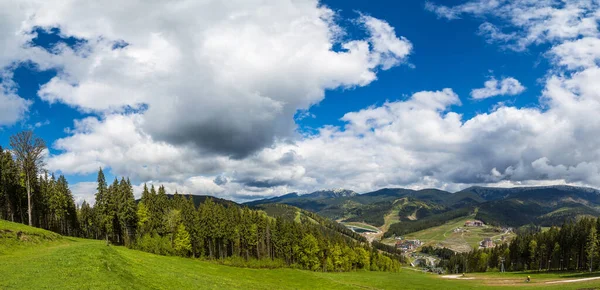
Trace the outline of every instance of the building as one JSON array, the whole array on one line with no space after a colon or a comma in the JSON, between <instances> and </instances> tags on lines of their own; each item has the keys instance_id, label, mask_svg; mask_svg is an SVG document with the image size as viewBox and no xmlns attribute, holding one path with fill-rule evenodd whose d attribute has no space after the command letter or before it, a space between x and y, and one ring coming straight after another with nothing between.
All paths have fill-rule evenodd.
<instances>
[{"instance_id":1,"label":"building","mask_svg":"<svg viewBox=\"0 0 600 290\"><path fill-rule=\"evenodd\" d=\"M486 238L481 242L481 246L484 248L490 248L495 247L495 245L491 239L492 238Z\"/></svg>"},{"instance_id":2,"label":"building","mask_svg":"<svg viewBox=\"0 0 600 290\"><path fill-rule=\"evenodd\" d=\"M397 249L399 249L406 252L406 251L410 251L414 250L423 244L422 243L420 240L403 240L401 241L397 241L395 245Z\"/></svg>"},{"instance_id":3,"label":"building","mask_svg":"<svg viewBox=\"0 0 600 290\"><path fill-rule=\"evenodd\" d=\"M465 222L465 226L468 227L480 227L484 226L484 224L483 222L478 220L475 220L471 221L469 220Z\"/></svg>"}]
</instances>

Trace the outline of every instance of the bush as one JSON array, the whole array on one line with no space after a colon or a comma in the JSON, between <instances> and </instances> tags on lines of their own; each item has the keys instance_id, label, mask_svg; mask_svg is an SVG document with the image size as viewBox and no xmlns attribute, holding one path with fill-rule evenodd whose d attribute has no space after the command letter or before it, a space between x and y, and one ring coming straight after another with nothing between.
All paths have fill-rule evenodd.
<instances>
[{"instance_id":1,"label":"bush","mask_svg":"<svg viewBox=\"0 0 600 290\"><path fill-rule=\"evenodd\" d=\"M176 252L171 245L171 241L170 241L169 237L162 237L155 233L151 235L149 234L145 234L140 238L138 240L134 247L136 249L143 251L161 255L175 255Z\"/></svg>"}]
</instances>

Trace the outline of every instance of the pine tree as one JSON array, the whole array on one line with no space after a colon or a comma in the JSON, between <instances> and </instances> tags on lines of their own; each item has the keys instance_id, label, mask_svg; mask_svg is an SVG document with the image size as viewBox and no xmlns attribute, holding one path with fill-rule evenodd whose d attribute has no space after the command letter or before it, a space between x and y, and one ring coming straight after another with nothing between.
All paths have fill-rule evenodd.
<instances>
[{"instance_id":1,"label":"pine tree","mask_svg":"<svg viewBox=\"0 0 600 290\"><path fill-rule=\"evenodd\" d=\"M165 187L161 185L158 190L158 193L155 200L155 206L156 206L154 214L155 216L157 230L159 234L166 234L168 231L166 223L166 219L165 219L171 208L170 203L167 196L166 197L166 192Z\"/></svg>"},{"instance_id":2,"label":"pine tree","mask_svg":"<svg viewBox=\"0 0 600 290\"><path fill-rule=\"evenodd\" d=\"M120 233L123 237L123 242L130 245L130 240L134 237L137 224L137 211L132 187L129 179L122 178L117 187L115 198L117 202L116 211L117 209L117 216L121 233Z\"/></svg>"},{"instance_id":3,"label":"pine tree","mask_svg":"<svg viewBox=\"0 0 600 290\"><path fill-rule=\"evenodd\" d=\"M82 237L89 238L95 238L94 231L95 231L94 227L95 225L93 221L93 211L89 204L84 200L78 212L79 223L82 233Z\"/></svg>"},{"instance_id":4,"label":"pine tree","mask_svg":"<svg viewBox=\"0 0 600 290\"><path fill-rule=\"evenodd\" d=\"M188 256L192 248L190 235L183 224L184 223L180 223L177 228L175 236L174 244L174 248L180 255L184 256Z\"/></svg>"},{"instance_id":5,"label":"pine tree","mask_svg":"<svg viewBox=\"0 0 600 290\"><path fill-rule=\"evenodd\" d=\"M595 226L592 226L588 238L586 246L586 252L588 259L589 271L591 272L593 271L594 259L597 257L598 253L598 249L600 248L600 244L598 238L597 231Z\"/></svg>"},{"instance_id":6,"label":"pine tree","mask_svg":"<svg viewBox=\"0 0 600 290\"><path fill-rule=\"evenodd\" d=\"M180 208L181 212L182 221L190 235L190 240L192 248L192 255L195 257L198 253L199 249L201 245L199 239L199 222L198 213L196 209L191 195L189 198L185 198Z\"/></svg>"},{"instance_id":7,"label":"pine tree","mask_svg":"<svg viewBox=\"0 0 600 290\"><path fill-rule=\"evenodd\" d=\"M98 209L95 211L101 232L104 234L107 245L109 242L109 233L112 228L111 226L112 222L110 214L109 216L110 211L109 207L110 207L109 195L107 185L104 174L101 167L98 172L97 183L97 191L95 197L95 207Z\"/></svg>"},{"instance_id":8,"label":"pine tree","mask_svg":"<svg viewBox=\"0 0 600 290\"><path fill-rule=\"evenodd\" d=\"M117 178L115 177L112 184L108 187L107 194L108 205L105 214L107 215L109 224L107 227L109 230L109 234L112 238L118 244L122 244L122 227L119 218L119 207L122 205L119 201L122 194L120 189L119 183Z\"/></svg>"}]
</instances>

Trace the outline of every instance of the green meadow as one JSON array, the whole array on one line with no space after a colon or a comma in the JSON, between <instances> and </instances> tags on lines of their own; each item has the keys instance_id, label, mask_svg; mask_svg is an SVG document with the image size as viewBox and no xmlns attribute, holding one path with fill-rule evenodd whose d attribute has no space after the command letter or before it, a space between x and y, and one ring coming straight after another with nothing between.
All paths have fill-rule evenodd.
<instances>
[{"instance_id":1,"label":"green meadow","mask_svg":"<svg viewBox=\"0 0 600 290\"><path fill-rule=\"evenodd\" d=\"M0 220L0 289L482 289L505 289L509 287L543 287L549 289L577 289L598 287L600 280L559 284L546 284L552 281L585 278L591 276L586 274L508 273L467 274L465 279L446 278L405 268L400 273L378 272L368 272L326 273L292 269L255 269L231 267L214 262L187 258L161 256L138 251L119 246L109 246L103 241L63 237L50 232ZM534 280L530 283L524 283L525 275L531 275Z\"/></svg>"}]
</instances>

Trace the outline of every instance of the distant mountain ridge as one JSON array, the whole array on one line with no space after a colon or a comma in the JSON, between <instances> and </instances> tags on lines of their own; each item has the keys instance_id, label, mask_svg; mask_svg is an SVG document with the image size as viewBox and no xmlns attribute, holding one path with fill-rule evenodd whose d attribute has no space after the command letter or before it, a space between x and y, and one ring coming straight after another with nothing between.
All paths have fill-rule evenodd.
<instances>
[{"instance_id":1,"label":"distant mountain ridge","mask_svg":"<svg viewBox=\"0 0 600 290\"><path fill-rule=\"evenodd\" d=\"M253 201L244 204L250 206L274 203L284 203L317 213L335 220L364 222L380 227L390 220L397 222L408 222L454 210L465 208L477 208L477 218L489 223L512 226L518 226L530 223L545 225L559 224L566 219L584 215L600 215L600 191L592 188L563 185L547 186L515 187L509 188L474 186L455 192L433 189L416 190L401 188L385 188L361 194L348 190L341 189L333 190L324 190L302 195L294 193L272 198Z\"/></svg>"},{"instance_id":2,"label":"distant mountain ridge","mask_svg":"<svg viewBox=\"0 0 600 290\"><path fill-rule=\"evenodd\" d=\"M311 193L304 195L302 196L304 197L317 198L329 198L348 197L352 197L357 195L359 194L354 191L340 188L338 189L322 190Z\"/></svg>"},{"instance_id":3,"label":"distant mountain ridge","mask_svg":"<svg viewBox=\"0 0 600 290\"><path fill-rule=\"evenodd\" d=\"M471 192L476 194L488 201L508 198L509 197L513 197L517 195L529 192L546 191L554 190L557 191L577 193L586 193L592 195L600 196L600 190L587 187L583 187L564 185L556 185L552 186L539 186L517 187L506 188L502 187L491 187L473 186L460 191L458 192Z\"/></svg>"}]
</instances>

